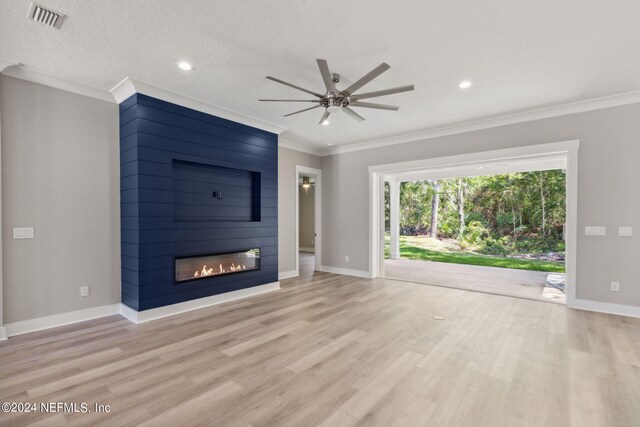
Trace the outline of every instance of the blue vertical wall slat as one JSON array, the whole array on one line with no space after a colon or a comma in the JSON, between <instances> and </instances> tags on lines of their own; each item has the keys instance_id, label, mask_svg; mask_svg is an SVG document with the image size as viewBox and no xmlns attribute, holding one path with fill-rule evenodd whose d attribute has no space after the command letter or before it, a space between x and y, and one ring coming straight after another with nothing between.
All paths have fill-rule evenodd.
<instances>
[{"instance_id":1,"label":"blue vertical wall slat","mask_svg":"<svg viewBox=\"0 0 640 427\"><path fill-rule=\"evenodd\" d=\"M122 303L140 311L278 281L277 234L277 135L137 93L120 104L121 197ZM174 284L174 257L248 249L260 247L262 256L260 270L209 278L181 284ZM185 175L184 166L191 164L223 173L188 184L190 177ZM219 203L202 195L224 188L224 203ZM229 181L235 174L239 177L237 185ZM224 170L232 171L225 176ZM196 170L194 176L202 175Z\"/></svg>"}]
</instances>

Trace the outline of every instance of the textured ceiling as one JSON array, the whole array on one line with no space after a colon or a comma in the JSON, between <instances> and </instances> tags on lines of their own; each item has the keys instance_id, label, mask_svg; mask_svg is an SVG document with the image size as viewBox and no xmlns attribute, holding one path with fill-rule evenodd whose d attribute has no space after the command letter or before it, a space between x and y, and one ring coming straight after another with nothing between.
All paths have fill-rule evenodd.
<instances>
[{"instance_id":1,"label":"textured ceiling","mask_svg":"<svg viewBox=\"0 0 640 427\"><path fill-rule=\"evenodd\" d=\"M522 111L640 90L640 58L638 54L640 2L633 0L586 1L582 0L463 0L459 1L317 0L180 0L41 0L43 4L68 15L61 30L54 30L26 19L29 1L9 0L0 2L0 59L24 63L30 69L108 91L126 76L289 129L282 134L288 140L320 147L330 142L339 146ZM285 119L282 115L302 108L300 104L272 104L256 102L258 98L307 98L306 94L264 79L267 74L321 92L323 84L314 58L326 58L332 72L340 73L348 85L384 60L392 68L360 91L368 91L414 83L417 90L373 100L402 106L399 112L357 109L367 122L359 123L345 115L334 115L329 126L317 125L322 112L318 109ZM178 60L190 60L197 70L183 73L175 65ZM457 88L458 82L469 78L475 85L464 92Z\"/></svg>"}]
</instances>

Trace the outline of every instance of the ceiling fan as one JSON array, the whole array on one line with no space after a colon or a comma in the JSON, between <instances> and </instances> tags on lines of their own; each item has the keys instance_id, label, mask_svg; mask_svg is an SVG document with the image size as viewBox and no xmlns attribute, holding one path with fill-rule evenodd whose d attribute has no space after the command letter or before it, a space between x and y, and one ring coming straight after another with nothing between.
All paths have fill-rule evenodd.
<instances>
[{"instance_id":1,"label":"ceiling fan","mask_svg":"<svg viewBox=\"0 0 640 427\"><path fill-rule=\"evenodd\" d=\"M305 100L262 99L258 101L277 102L308 102L318 104L283 116L287 117L318 108L326 108L318 124L328 125L330 114L342 111L358 121L366 120L350 107L357 107L396 111L400 106L365 102L361 100L414 90L414 85L409 85L388 89L359 94L354 93L391 67L387 63L382 63L364 76L343 90L338 90L335 85L340 82L340 74L330 73L326 59L317 59L318 66L327 92L322 94L298 86L270 76L265 78L312 95L319 99Z\"/></svg>"}]
</instances>

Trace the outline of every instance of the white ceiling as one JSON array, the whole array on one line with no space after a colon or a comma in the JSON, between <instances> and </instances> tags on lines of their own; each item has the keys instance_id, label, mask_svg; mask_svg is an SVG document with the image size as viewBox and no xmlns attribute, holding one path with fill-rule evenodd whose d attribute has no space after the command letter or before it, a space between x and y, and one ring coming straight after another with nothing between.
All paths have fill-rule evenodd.
<instances>
[{"instance_id":1,"label":"white ceiling","mask_svg":"<svg viewBox=\"0 0 640 427\"><path fill-rule=\"evenodd\" d=\"M289 129L281 137L318 148L330 143L341 146L523 111L640 90L640 24L640 2L635 0L586 1L582 0L462 0L456 1L320 0L179 0L40 0L42 4L68 15L61 30L54 30L26 19L29 1L15 0L0 2L0 59L24 63L29 69L108 91L126 76ZM357 109L367 122L359 123L345 115L334 116L329 126L317 125L322 112L318 109L285 119L282 115L303 108L303 104L259 103L258 98L308 99L307 95L265 79L268 74L319 92L324 87L314 59L326 58L332 71L343 75L345 85L351 83L384 61L392 68L360 91L368 91L414 83L417 90L370 100L402 106L398 112ZM184 73L175 66L178 60L190 60L197 70ZM475 84L463 92L456 85L465 78Z\"/></svg>"}]
</instances>

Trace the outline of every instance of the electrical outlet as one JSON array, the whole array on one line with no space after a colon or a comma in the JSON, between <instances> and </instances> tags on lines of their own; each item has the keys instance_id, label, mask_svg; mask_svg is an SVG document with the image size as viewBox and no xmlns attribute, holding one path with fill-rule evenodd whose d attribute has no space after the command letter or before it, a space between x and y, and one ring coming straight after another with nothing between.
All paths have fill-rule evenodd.
<instances>
[{"instance_id":1,"label":"electrical outlet","mask_svg":"<svg viewBox=\"0 0 640 427\"><path fill-rule=\"evenodd\" d=\"M34 228L32 227L14 227L13 230L13 239L33 239L34 237Z\"/></svg>"},{"instance_id":2,"label":"electrical outlet","mask_svg":"<svg viewBox=\"0 0 640 427\"><path fill-rule=\"evenodd\" d=\"M618 232L619 236L627 237L631 237L632 235L632 227L624 226L622 226L618 228Z\"/></svg>"},{"instance_id":3,"label":"electrical outlet","mask_svg":"<svg viewBox=\"0 0 640 427\"><path fill-rule=\"evenodd\" d=\"M611 282L611 291L616 292L618 292L620 289L620 283L618 282Z\"/></svg>"},{"instance_id":4,"label":"electrical outlet","mask_svg":"<svg viewBox=\"0 0 640 427\"><path fill-rule=\"evenodd\" d=\"M606 227L598 226L586 226L585 229L585 235L592 236L606 236Z\"/></svg>"},{"instance_id":5,"label":"electrical outlet","mask_svg":"<svg viewBox=\"0 0 640 427\"><path fill-rule=\"evenodd\" d=\"M81 297L85 297L89 296L90 292L89 286L81 286L80 289L80 295Z\"/></svg>"},{"instance_id":6,"label":"electrical outlet","mask_svg":"<svg viewBox=\"0 0 640 427\"><path fill-rule=\"evenodd\" d=\"M345 262L350 262L350 259L348 255L346 256L345 257Z\"/></svg>"}]
</instances>

